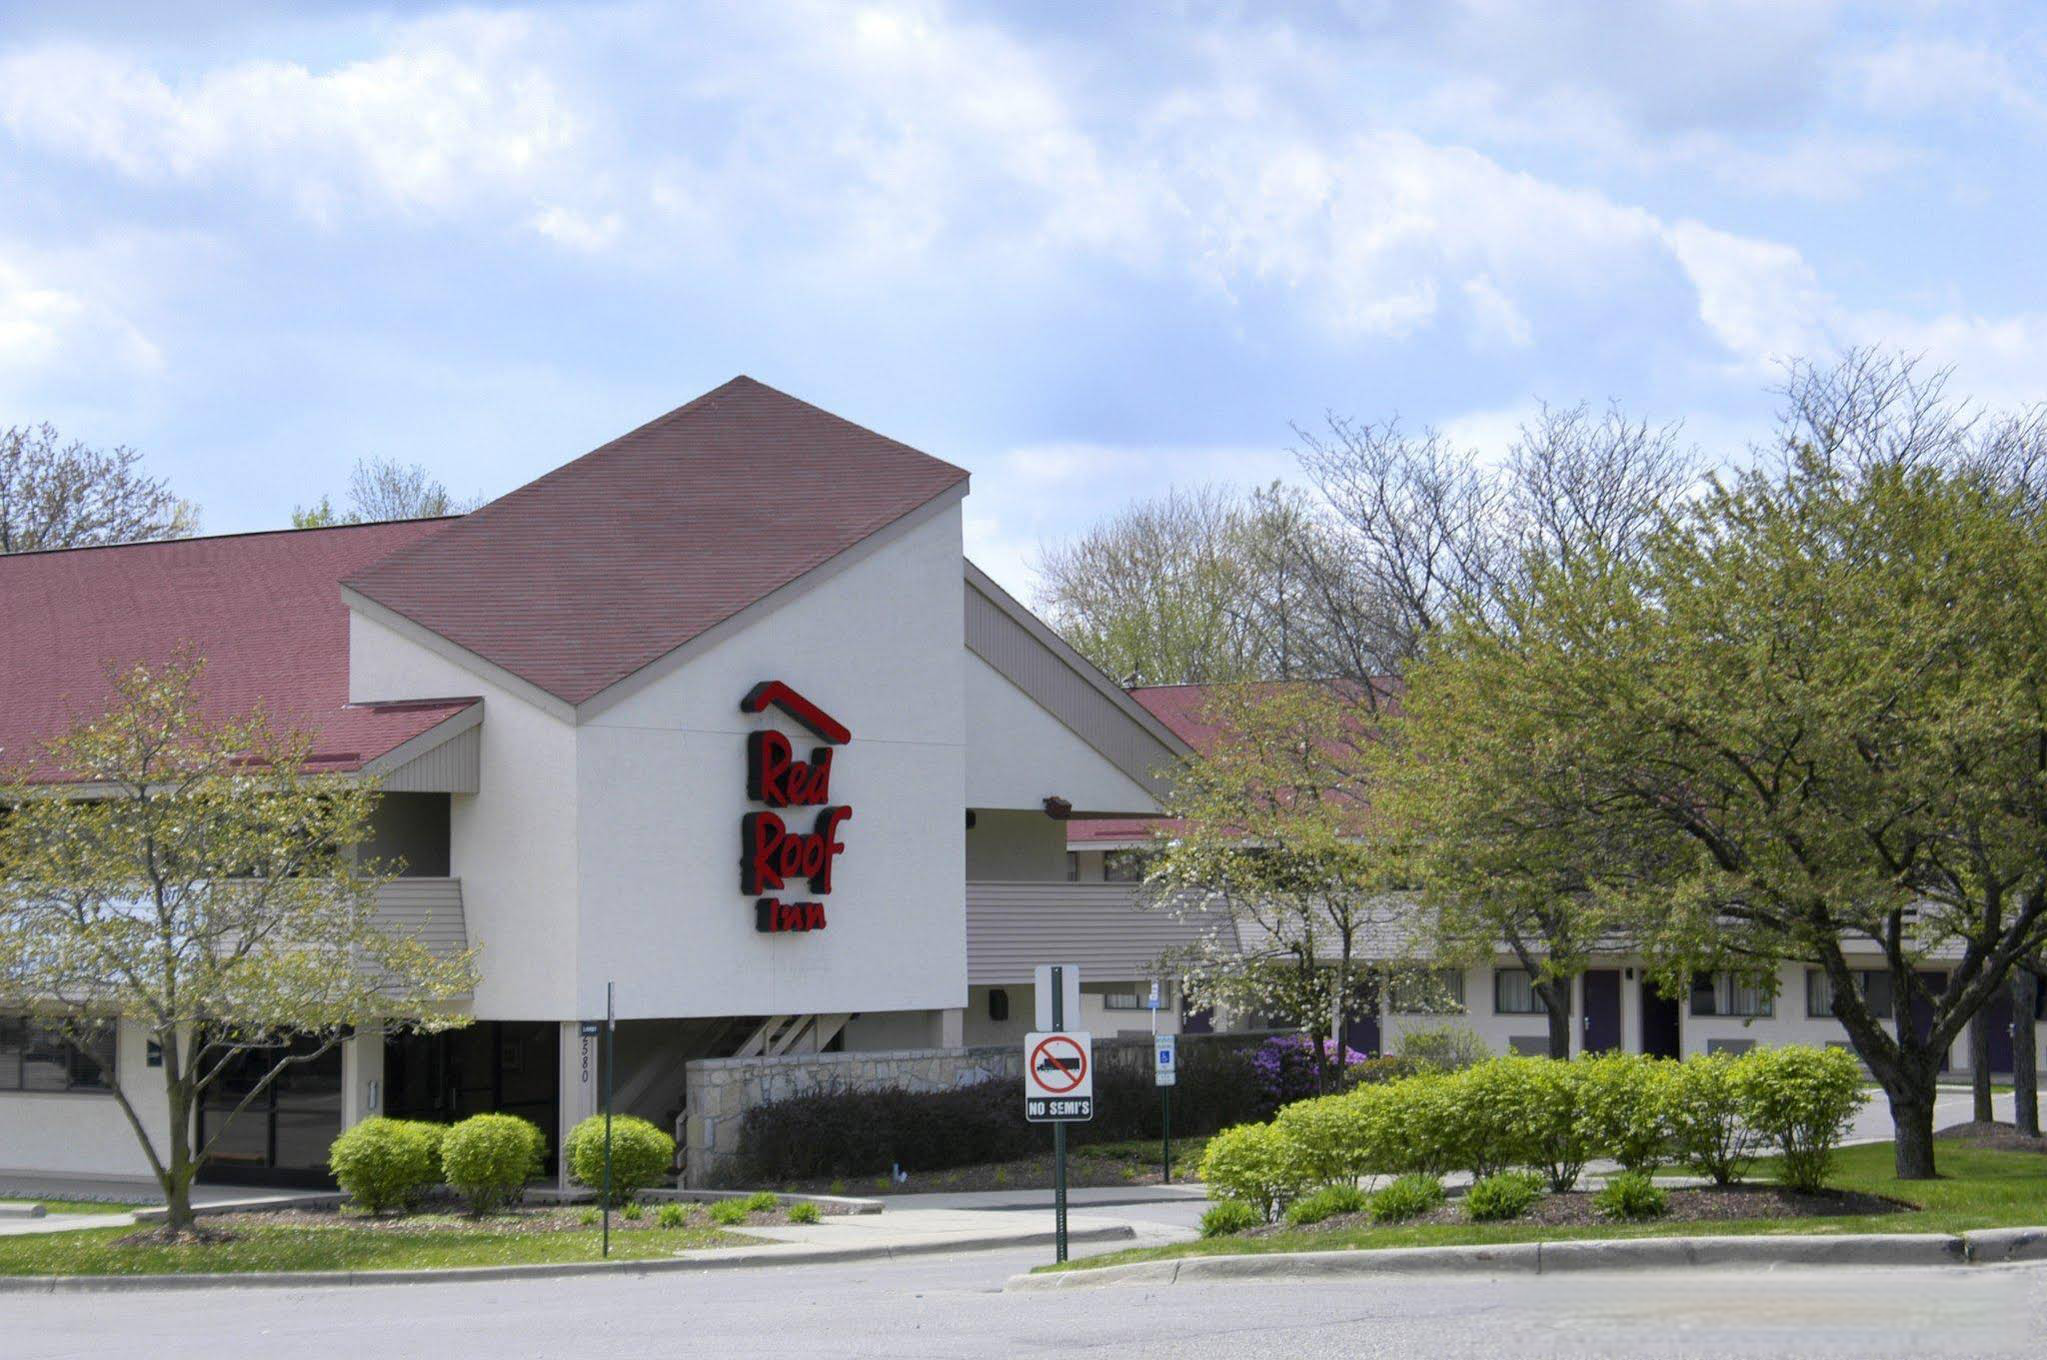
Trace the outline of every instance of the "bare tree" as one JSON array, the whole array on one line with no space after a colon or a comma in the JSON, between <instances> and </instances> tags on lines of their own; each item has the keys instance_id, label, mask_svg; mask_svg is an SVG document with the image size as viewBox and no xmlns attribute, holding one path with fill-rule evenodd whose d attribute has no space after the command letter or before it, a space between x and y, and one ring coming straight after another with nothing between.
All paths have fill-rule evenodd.
<instances>
[{"instance_id":1,"label":"bare tree","mask_svg":"<svg viewBox=\"0 0 2047 1360\"><path fill-rule=\"evenodd\" d=\"M1066 639L1107 673L1127 683L1197 683L1245 678L1256 673L1259 642L1252 620L1247 506L1226 487L1202 486L1135 503L1074 540L1044 547L1034 565L1042 582L1037 601Z\"/></svg>"},{"instance_id":2,"label":"bare tree","mask_svg":"<svg viewBox=\"0 0 2047 1360\"><path fill-rule=\"evenodd\" d=\"M475 508L479 501L458 499L421 464L402 464L390 459L358 460L351 475L346 511L338 511L327 496L312 506L296 508L292 516L294 526L300 528L461 515Z\"/></svg>"},{"instance_id":3,"label":"bare tree","mask_svg":"<svg viewBox=\"0 0 2047 1360\"><path fill-rule=\"evenodd\" d=\"M198 509L174 495L163 481L145 475L139 452L124 446L100 451L76 440L64 441L54 427L47 423L7 428L0 436L0 554L178 538L197 532Z\"/></svg>"}]
</instances>

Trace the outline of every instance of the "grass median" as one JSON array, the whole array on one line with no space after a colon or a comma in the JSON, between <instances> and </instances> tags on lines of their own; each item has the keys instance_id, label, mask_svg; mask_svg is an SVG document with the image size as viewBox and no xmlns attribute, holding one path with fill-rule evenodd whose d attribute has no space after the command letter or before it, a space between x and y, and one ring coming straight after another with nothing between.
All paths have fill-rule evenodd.
<instances>
[{"instance_id":1,"label":"grass median","mask_svg":"<svg viewBox=\"0 0 2047 1360\"><path fill-rule=\"evenodd\" d=\"M391 1220L371 1223L343 1215L331 1215L333 1222L316 1226L242 1225L230 1218L207 1221L228 1224L232 1241L167 1245L123 1243L136 1229L126 1226L0 1236L0 1276L96 1275L123 1276L167 1274L448 1269L456 1267L557 1264L600 1260L601 1231L593 1227L544 1232L513 1232L489 1219L466 1220L458 1216L396 1228ZM615 1220L611 1238L611 1260L649 1260L697 1248L758 1245L761 1240L695 1224L673 1228L630 1226Z\"/></svg>"},{"instance_id":2,"label":"grass median","mask_svg":"<svg viewBox=\"0 0 2047 1360\"><path fill-rule=\"evenodd\" d=\"M1887 1142L1842 1149L1828 1186L1889 1197L1916 1207L1904 1212L1870 1215L1693 1222L1650 1221L1558 1226L1516 1222L1395 1225L1330 1230L1307 1228L1258 1237L1225 1236L1170 1246L1127 1250L1042 1269L1067 1270L1182 1257L1590 1239L1624 1239L1681 1236L1850 1234L1855 1233L1948 1233L1999 1226L2037 1226L2047 1222L2047 1156L2027 1151L2003 1151L1943 1145L1939 1153L1940 1178L1932 1181L1899 1181L1892 1175L1893 1149ZM1752 1171L1751 1180L1774 1179L1774 1163L1763 1160Z\"/></svg>"}]
</instances>

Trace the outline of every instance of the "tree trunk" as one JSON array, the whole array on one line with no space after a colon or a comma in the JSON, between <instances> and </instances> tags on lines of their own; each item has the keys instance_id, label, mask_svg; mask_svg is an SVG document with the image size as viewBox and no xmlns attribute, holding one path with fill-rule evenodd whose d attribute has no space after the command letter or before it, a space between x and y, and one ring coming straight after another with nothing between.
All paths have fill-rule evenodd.
<instances>
[{"instance_id":1,"label":"tree trunk","mask_svg":"<svg viewBox=\"0 0 2047 1360\"><path fill-rule=\"evenodd\" d=\"M1569 1001L1569 983L1560 985L1554 983L1544 985L1538 989L1538 994L1543 1002L1548 1015L1548 1041L1550 1058L1567 1061L1571 1055L1571 1015Z\"/></svg>"},{"instance_id":2,"label":"tree trunk","mask_svg":"<svg viewBox=\"0 0 2047 1360\"><path fill-rule=\"evenodd\" d=\"M2036 1136L2040 1134L2037 1082L2037 1063L2035 1017L2039 979L2027 968L2019 966L2012 969L2010 985L2013 1003L2011 1029L2015 1122L2018 1131Z\"/></svg>"},{"instance_id":3,"label":"tree trunk","mask_svg":"<svg viewBox=\"0 0 2047 1360\"><path fill-rule=\"evenodd\" d=\"M196 1220L192 1209L190 1188L193 1178L191 1137L192 1113L190 1097L186 1092L174 1088L170 1094L170 1126L168 1140L168 1154L162 1179L166 1203L165 1231L167 1236L178 1236L193 1230Z\"/></svg>"},{"instance_id":4,"label":"tree trunk","mask_svg":"<svg viewBox=\"0 0 2047 1360\"><path fill-rule=\"evenodd\" d=\"M1981 1010L1971 1019L1969 1030L1969 1058L1971 1070L1973 1101L1973 1119L1981 1124L1994 1121L1990 1064L1990 1024L1987 1010Z\"/></svg>"},{"instance_id":5,"label":"tree trunk","mask_svg":"<svg viewBox=\"0 0 2047 1360\"><path fill-rule=\"evenodd\" d=\"M1931 1079L1901 1074L1897 1084L1886 1086L1894 1128L1894 1172L1899 1180L1923 1180L1936 1178L1933 1135L1935 1084Z\"/></svg>"}]
</instances>

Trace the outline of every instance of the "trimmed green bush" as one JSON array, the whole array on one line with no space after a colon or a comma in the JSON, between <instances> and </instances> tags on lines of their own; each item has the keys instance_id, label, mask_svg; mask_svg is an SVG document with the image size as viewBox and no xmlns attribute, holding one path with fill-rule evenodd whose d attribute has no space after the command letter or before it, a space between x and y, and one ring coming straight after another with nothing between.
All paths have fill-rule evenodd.
<instances>
[{"instance_id":1,"label":"trimmed green bush","mask_svg":"<svg viewBox=\"0 0 2047 1360\"><path fill-rule=\"evenodd\" d=\"M791 1205L788 1211L789 1221L793 1224L815 1224L820 1221L821 1212L817 1204L809 1201L802 1201Z\"/></svg>"},{"instance_id":2,"label":"trimmed green bush","mask_svg":"<svg viewBox=\"0 0 2047 1360\"><path fill-rule=\"evenodd\" d=\"M1355 1184L1359 1178L1374 1171L1375 1139L1366 1124L1380 1091L1350 1093L1303 1100L1280 1109L1273 1125L1290 1146L1307 1184Z\"/></svg>"},{"instance_id":3,"label":"trimmed green bush","mask_svg":"<svg viewBox=\"0 0 2047 1360\"><path fill-rule=\"evenodd\" d=\"M1401 1177L1372 1195L1368 1204L1368 1213L1375 1222L1387 1223L1404 1221L1428 1212L1445 1202L1445 1192L1439 1179L1433 1176L1415 1174Z\"/></svg>"},{"instance_id":4,"label":"trimmed green bush","mask_svg":"<svg viewBox=\"0 0 2047 1360\"><path fill-rule=\"evenodd\" d=\"M629 1201L640 1191L662 1183L669 1171L676 1151L673 1138L648 1121L636 1117L615 1115L611 1122L611 1178L613 1203ZM578 1123L568 1136L565 1148L571 1178L579 1184L601 1191L604 1179L605 1119L600 1113Z\"/></svg>"},{"instance_id":5,"label":"trimmed green bush","mask_svg":"<svg viewBox=\"0 0 2047 1360\"><path fill-rule=\"evenodd\" d=\"M1400 1057L1442 1072L1457 1072L1483 1061L1493 1055L1484 1040L1468 1026L1459 1024L1444 1025L1406 1030L1397 1041L1397 1052Z\"/></svg>"},{"instance_id":6,"label":"trimmed green bush","mask_svg":"<svg viewBox=\"0 0 2047 1360\"><path fill-rule=\"evenodd\" d=\"M1367 1208L1368 1196L1353 1184L1329 1185L1293 1201L1284 1213L1285 1221L1293 1227L1309 1226L1343 1214L1361 1213Z\"/></svg>"},{"instance_id":7,"label":"trimmed green bush","mask_svg":"<svg viewBox=\"0 0 2047 1360\"><path fill-rule=\"evenodd\" d=\"M713 1222L722 1226L733 1226L744 1223L749 1216L743 1200L722 1200L713 1204L708 1213Z\"/></svg>"},{"instance_id":8,"label":"trimmed green bush","mask_svg":"<svg viewBox=\"0 0 2047 1360\"><path fill-rule=\"evenodd\" d=\"M1519 1108L1529 1161L1543 1170L1550 1190L1561 1193L1573 1188L1587 1161L1597 1154L1583 1102L1583 1086L1586 1063L1526 1057L1502 1060L1515 1063L1520 1099Z\"/></svg>"},{"instance_id":9,"label":"trimmed green bush","mask_svg":"<svg viewBox=\"0 0 2047 1360\"><path fill-rule=\"evenodd\" d=\"M1537 1066L1547 1060L1504 1056L1479 1063L1443 1080L1448 1098L1437 1100L1431 1116L1447 1145L1444 1151L1450 1166L1469 1170L1476 1180L1538 1159L1537 1129L1531 1117Z\"/></svg>"},{"instance_id":10,"label":"trimmed green bush","mask_svg":"<svg viewBox=\"0 0 2047 1360\"><path fill-rule=\"evenodd\" d=\"M780 1207L779 1197L772 1191L758 1191L747 1196L740 1202L746 1206L749 1213L762 1212L772 1212Z\"/></svg>"},{"instance_id":11,"label":"trimmed green bush","mask_svg":"<svg viewBox=\"0 0 2047 1360\"><path fill-rule=\"evenodd\" d=\"M1238 1233L1261 1225L1264 1220L1255 1208L1242 1200L1226 1199L1213 1204L1203 1214L1200 1220L1200 1236L1210 1238Z\"/></svg>"},{"instance_id":12,"label":"trimmed green bush","mask_svg":"<svg viewBox=\"0 0 2047 1360\"><path fill-rule=\"evenodd\" d=\"M520 1198L528 1180L541 1171L546 1142L540 1129L530 1121L512 1115L492 1113L475 1115L451 1127L442 1141L441 1152L447 1183L466 1199L474 1213L490 1213Z\"/></svg>"},{"instance_id":13,"label":"trimmed green bush","mask_svg":"<svg viewBox=\"0 0 2047 1360\"><path fill-rule=\"evenodd\" d=\"M1521 1171L1501 1173L1475 1182L1467 1192L1464 1203L1467 1215L1472 1221L1501 1221L1520 1217L1543 1194L1543 1178L1535 1172Z\"/></svg>"},{"instance_id":14,"label":"trimmed green bush","mask_svg":"<svg viewBox=\"0 0 2047 1360\"><path fill-rule=\"evenodd\" d=\"M1655 1185L1647 1174L1636 1172L1624 1172L1610 1179L1594 1197L1594 1207L1608 1218L1637 1220L1661 1217L1669 1212L1669 1195L1663 1188Z\"/></svg>"},{"instance_id":15,"label":"trimmed green bush","mask_svg":"<svg viewBox=\"0 0 2047 1360\"><path fill-rule=\"evenodd\" d=\"M689 1209L684 1205L673 1202L662 1204L657 1212L657 1225L663 1229L679 1229L685 1225L689 1216Z\"/></svg>"},{"instance_id":16,"label":"trimmed green bush","mask_svg":"<svg viewBox=\"0 0 2047 1360\"><path fill-rule=\"evenodd\" d=\"M1580 1069L1579 1102L1588 1140L1597 1154L1612 1158L1628 1171L1650 1172L1669 1154L1672 1139L1670 1088L1674 1063L1641 1055L1609 1054L1576 1060Z\"/></svg>"},{"instance_id":17,"label":"trimmed green bush","mask_svg":"<svg viewBox=\"0 0 2047 1360\"><path fill-rule=\"evenodd\" d=\"M1269 1124L1244 1124L1219 1132L1208 1141L1200 1166L1200 1177L1215 1195L1244 1201L1260 1211L1264 1221L1271 1221L1275 1212L1312 1183L1296 1148L1277 1125Z\"/></svg>"},{"instance_id":18,"label":"trimmed green bush","mask_svg":"<svg viewBox=\"0 0 2047 1360\"><path fill-rule=\"evenodd\" d=\"M1665 1113L1676 1155L1687 1167L1721 1185L1735 1183L1744 1176L1757 1151L1757 1135L1744 1124L1741 1091L1735 1076L1737 1057L1722 1053L1690 1057L1667 1068L1664 1091Z\"/></svg>"},{"instance_id":19,"label":"trimmed green bush","mask_svg":"<svg viewBox=\"0 0 2047 1360\"><path fill-rule=\"evenodd\" d=\"M374 1116L342 1132L330 1146L328 1164L340 1188L363 1210L373 1215L415 1204L438 1180L439 1126Z\"/></svg>"},{"instance_id":20,"label":"trimmed green bush","mask_svg":"<svg viewBox=\"0 0 2047 1360\"><path fill-rule=\"evenodd\" d=\"M1780 1180L1790 1188L1810 1193L1821 1189L1832 1167L1834 1153L1858 1109L1867 1101L1859 1063L1847 1050L1786 1046L1751 1050L1736 1061L1732 1077L1743 1121L1756 1136L1780 1150Z\"/></svg>"}]
</instances>

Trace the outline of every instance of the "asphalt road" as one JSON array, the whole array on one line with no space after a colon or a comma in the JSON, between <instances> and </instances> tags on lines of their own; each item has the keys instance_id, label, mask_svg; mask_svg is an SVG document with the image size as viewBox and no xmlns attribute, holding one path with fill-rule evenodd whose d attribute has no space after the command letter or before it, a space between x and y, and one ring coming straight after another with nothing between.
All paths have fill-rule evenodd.
<instances>
[{"instance_id":1,"label":"asphalt road","mask_svg":"<svg viewBox=\"0 0 2047 1360\"><path fill-rule=\"evenodd\" d=\"M520 1357L891 1357L1103 1356L1235 1360L1263 1357L1687 1357L2003 1357L2047 1354L2047 1272L2037 1268L1658 1273L1293 1284L1253 1282L1002 1295L1004 1277L1044 1259L1037 1250L838 1266L737 1270L610 1280L51 1296L0 1295L0 1354L12 1360L76 1357L199 1358L510 1360Z\"/></svg>"}]
</instances>

